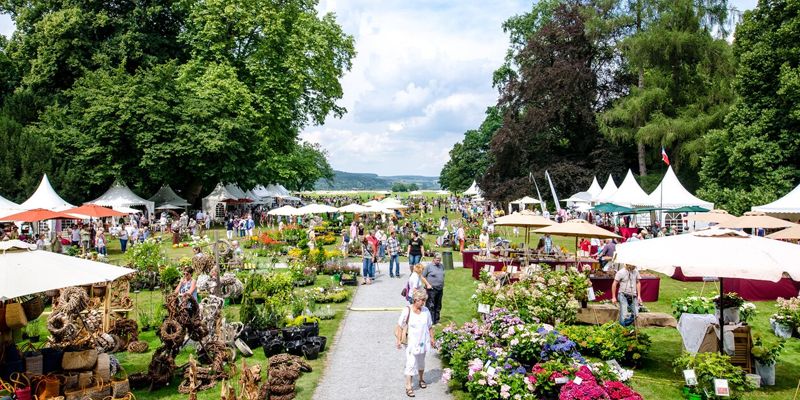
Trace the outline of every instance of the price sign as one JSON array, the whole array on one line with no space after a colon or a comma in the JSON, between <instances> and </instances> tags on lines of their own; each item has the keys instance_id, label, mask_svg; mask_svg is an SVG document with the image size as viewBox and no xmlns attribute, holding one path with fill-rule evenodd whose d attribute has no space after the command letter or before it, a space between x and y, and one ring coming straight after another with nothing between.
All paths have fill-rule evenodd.
<instances>
[{"instance_id":1,"label":"price sign","mask_svg":"<svg viewBox=\"0 0 800 400\"><path fill-rule=\"evenodd\" d=\"M490 306L487 304L478 304L478 312L483 314L487 314L490 313Z\"/></svg>"},{"instance_id":2,"label":"price sign","mask_svg":"<svg viewBox=\"0 0 800 400\"><path fill-rule=\"evenodd\" d=\"M686 385L689 386L696 386L698 382L697 381L696 372L692 369L688 369L683 371L684 376Z\"/></svg>"},{"instance_id":3,"label":"price sign","mask_svg":"<svg viewBox=\"0 0 800 400\"><path fill-rule=\"evenodd\" d=\"M727 379L714 379L714 387L716 396L726 397L730 397L730 391L728 381Z\"/></svg>"}]
</instances>

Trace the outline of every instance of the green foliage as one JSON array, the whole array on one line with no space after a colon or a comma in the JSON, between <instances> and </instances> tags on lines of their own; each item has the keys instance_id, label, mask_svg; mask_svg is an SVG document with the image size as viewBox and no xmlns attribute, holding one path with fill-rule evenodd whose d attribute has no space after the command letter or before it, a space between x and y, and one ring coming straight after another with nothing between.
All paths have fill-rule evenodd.
<instances>
[{"instance_id":1,"label":"green foliage","mask_svg":"<svg viewBox=\"0 0 800 400\"><path fill-rule=\"evenodd\" d=\"M164 268L160 270L160 275L162 287L168 288L172 288L179 282L181 277L181 273L177 267L173 265L171 265Z\"/></svg>"},{"instance_id":2,"label":"green foliage","mask_svg":"<svg viewBox=\"0 0 800 400\"><path fill-rule=\"evenodd\" d=\"M320 322L320 319L314 316L304 315L299 315L286 323L286 326L292 327L295 326L300 326L306 323L311 324Z\"/></svg>"},{"instance_id":3,"label":"green foliage","mask_svg":"<svg viewBox=\"0 0 800 400\"><path fill-rule=\"evenodd\" d=\"M394 182L392 185L391 190L393 192L407 192L414 191L419 189L419 186L415 183Z\"/></svg>"},{"instance_id":4,"label":"green foliage","mask_svg":"<svg viewBox=\"0 0 800 400\"><path fill-rule=\"evenodd\" d=\"M797 133L800 126L800 78L800 28L796 22L798 18L798 7L795 0L778 0L759 3L758 7L744 14L742 22L737 27L733 49L738 65L734 84L739 96L726 120L724 129L710 132L708 136L708 151L704 157L700 178L703 186L700 195L732 213L739 214L756 205L772 201L788 192L800 177L800 144Z\"/></svg>"},{"instance_id":5,"label":"green foliage","mask_svg":"<svg viewBox=\"0 0 800 400\"><path fill-rule=\"evenodd\" d=\"M159 267L167 264L166 256L162 249L160 243L151 238L130 248L125 254L128 266L142 271L155 272L159 271Z\"/></svg>"},{"instance_id":6,"label":"green foliage","mask_svg":"<svg viewBox=\"0 0 800 400\"><path fill-rule=\"evenodd\" d=\"M764 339L762 335L756 334L753 339L753 345L751 352L753 358L762 364L766 365L775 364L778 360L785 344L785 341L781 340L773 344L767 343Z\"/></svg>"},{"instance_id":7,"label":"green foliage","mask_svg":"<svg viewBox=\"0 0 800 400\"><path fill-rule=\"evenodd\" d=\"M688 296L679 298L672 300L673 314L677 320L683 313L698 314L713 314L715 310L715 306L711 298L698 296Z\"/></svg>"},{"instance_id":8,"label":"green foliage","mask_svg":"<svg viewBox=\"0 0 800 400\"><path fill-rule=\"evenodd\" d=\"M244 293L240 310L240 320L245 323L251 324L254 328L259 329L282 327L285 322L285 316L288 311L287 306L292 296L293 284L291 274L284 272L271 272L266 274L254 273L249 275L244 283Z\"/></svg>"},{"instance_id":9,"label":"green foliage","mask_svg":"<svg viewBox=\"0 0 800 400\"><path fill-rule=\"evenodd\" d=\"M47 170L65 198L80 202L101 193L116 177L125 176L134 190L148 194L167 181L193 202L219 181L236 182L246 187L263 182L282 182L291 189L309 189L319 179L334 175L323 150L317 145L298 141L298 131L310 124L321 124L329 114L340 117L346 110L335 103L343 96L340 81L355 54L353 39L342 31L332 14L318 15L315 1L172 1L101 7L87 2L53 3L42 0L18 2L2 0L0 10L10 13L18 29L10 41L0 40L0 100L5 104L0 117L0 189L15 200L30 190L34 177ZM5 106L29 95L28 117L21 118ZM37 154L36 162L30 162L27 154Z\"/></svg>"},{"instance_id":10,"label":"green foliage","mask_svg":"<svg viewBox=\"0 0 800 400\"><path fill-rule=\"evenodd\" d=\"M698 382L699 388L709 393L714 393L713 379L727 379L731 393L731 398L741 398L743 392L753 389L745 377L745 372L739 367L735 366L730 363L730 357L726 355L722 355L716 352L707 352L694 355L688 353L684 353L673 362L674 370L679 373L683 370L688 369L694 369Z\"/></svg>"},{"instance_id":11,"label":"green foliage","mask_svg":"<svg viewBox=\"0 0 800 400\"><path fill-rule=\"evenodd\" d=\"M647 334L621 325L615 322L610 322L600 326L568 326L560 328L560 332L576 343L583 355L589 355L598 357L603 360L609 360L614 359L625 365L638 365L649 351L651 340Z\"/></svg>"}]
</instances>

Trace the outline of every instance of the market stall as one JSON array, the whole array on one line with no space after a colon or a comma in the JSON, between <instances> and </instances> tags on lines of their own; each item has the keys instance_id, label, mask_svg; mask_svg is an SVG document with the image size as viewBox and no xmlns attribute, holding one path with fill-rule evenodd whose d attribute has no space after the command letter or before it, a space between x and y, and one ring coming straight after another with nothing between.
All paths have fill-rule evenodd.
<instances>
[{"instance_id":1,"label":"market stall","mask_svg":"<svg viewBox=\"0 0 800 400\"><path fill-rule=\"evenodd\" d=\"M660 278L656 276L650 275L642 274L640 278L641 284L641 292L640 294L643 302L653 302L658 301L660 282ZM598 276L590 275L590 280L595 293L601 292L603 293L596 297L596 301L609 300L611 299L611 290L614 279L614 277L610 275L604 276Z\"/></svg>"}]
</instances>

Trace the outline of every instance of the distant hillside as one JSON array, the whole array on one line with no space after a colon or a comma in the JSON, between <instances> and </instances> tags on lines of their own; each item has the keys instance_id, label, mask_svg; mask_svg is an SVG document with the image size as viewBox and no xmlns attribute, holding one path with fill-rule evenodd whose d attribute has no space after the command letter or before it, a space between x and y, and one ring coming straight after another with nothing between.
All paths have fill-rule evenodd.
<instances>
[{"instance_id":1,"label":"distant hillside","mask_svg":"<svg viewBox=\"0 0 800 400\"><path fill-rule=\"evenodd\" d=\"M315 185L315 189L320 190L389 190L395 182L409 183L415 183L422 190L436 190L440 189L438 181L438 177L430 177L409 175L393 176L380 176L376 174L366 173L353 173L341 171L334 171L335 175L331 186L324 180L317 181Z\"/></svg>"}]
</instances>

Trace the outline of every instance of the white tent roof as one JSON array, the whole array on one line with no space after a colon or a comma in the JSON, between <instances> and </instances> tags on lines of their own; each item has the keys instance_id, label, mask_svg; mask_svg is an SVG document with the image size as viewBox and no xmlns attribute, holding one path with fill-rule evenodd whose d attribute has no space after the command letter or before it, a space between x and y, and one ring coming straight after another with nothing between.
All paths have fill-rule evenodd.
<instances>
[{"instance_id":1,"label":"white tent roof","mask_svg":"<svg viewBox=\"0 0 800 400\"><path fill-rule=\"evenodd\" d=\"M24 210L30 210L38 208L47 209L53 211L62 211L76 207L73 205L68 203L57 194L52 187L48 179L46 174L44 174L41 182L34 194L24 202L17 208Z\"/></svg>"},{"instance_id":2,"label":"white tent roof","mask_svg":"<svg viewBox=\"0 0 800 400\"><path fill-rule=\"evenodd\" d=\"M279 184L270 184L265 187L261 185L256 186L252 191L252 193L263 198L268 197L275 198L279 198L287 200L297 201L301 200L297 197L292 195L286 188Z\"/></svg>"},{"instance_id":3,"label":"white tent roof","mask_svg":"<svg viewBox=\"0 0 800 400\"><path fill-rule=\"evenodd\" d=\"M135 194L122 182L117 179L103 195L89 202L90 203L110 207L120 207L145 206L150 214L154 213L154 209L155 205L153 201L147 200Z\"/></svg>"},{"instance_id":4,"label":"white tent roof","mask_svg":"<svg viewBox=\"0 0 800 400\"><path fill-rule=\"evenodd\" d=\"M667 171L661 182L658 186L649 196L649 201L648 205L659 206L671 209L687 206L699 206L710 210L714 207L713 203L699 199L686 190L679 181L670 165Z\"/></svg>"},{"instance_id":5,"label":"white tent roof","mask_svg":"<svg viewBox=\"0 0 800 400\"><path fill-rule=\"evenodd\" d=\"M320 204L310 204L305 206L298 208L296 213L299 215L314 214L332 213L340 211L336 208L331 206Z\"/></svg>"},{"instance_id":6,"label":"white tent roof","mask_svg":"<svg viewBox=\"0 0 800 400\"><path fill-rule=\"evenodd\" d=\"M165 184L152 196L148 200L152 201L159 207L166 204L170 205L175 206L179 209L183 207L187 207L191 205L184 199L177 195L169 185Z\"/></svg>"},{"instance_id":7,"label":"white tent roof","mask_svg":"<svg viewBox=\"0 0 800 400\"><path fill-rule=\"evenodd\" d=\"M752 211L758 211L778 217L783 218L799 218L798 213L800 213L800 184L782 198L768 204L752 207Z\"/></svg>"},{"instance_id":8,"label":"white tent roof","mask_svg":"<svg viewBox=\"0 0 800 400\"><path fill-rule=\"evenodd\" d=\"M615 183L611 174L610 173L608 179L605 185L597 196L593 198L593 201L598 202L607 202L609 198L613 196L618 189Z\"/></svg>"},{"instance_id":9,"label":"white tent roof","mask_svg":"<svg viewBox=\"0 0 800 400\"><path fill-rule=\"evenodd\" d=\"M478 195L480 196L482 192L475 181L474 180L469 189L462 193L469 196Z\"/></svg>"},{"instance_id":10,"label":"white tent roof","mask_svg":"<svg viewBox=\"0 0 800 400\"><path fill-rule=\"evenodd\" d=\"M116 211L121 212L128 214L135 214L143 212L140 210L124 206L113 206L112 209Z\"/></svg>"},{"instance_id":11,"label":"white tent roof","mask_svg":"<svg viewBox=\"0 0 800 400\"><path fill-rule=\"evenodd\" d=\"M592 195L588 192L577 192L570 197L566 199L562 199L561 201L563 202L572 203L590 203L592 200Z\"/></svg>"},{"instance_id":12,"label":"white tent roof","mask_svg":"<svg viewBox=\"0 0 800 400\"><path fill-rule=\"evenodd\" d=\"M20 209L18 204L4 198L4 197L0 196L0 215L8 215L14 213Z\"/></svg>"},{"instance_id":13,"label":"white tent roof","mask_svg":"<svg viewBox=\"0 0 800 400\"><path fill-rule=\"evenodd\" d=\"M522 205L529 204L538 204L541 202L540 201L531 197L527 196L524 197L510 202L513 204L518 204Z\"/></svg>"},{"instance_id":14,"label":"white tent roof","mask_svg":"<svg viewBox=\"0 0 800 400\"><path fill-rule=\"evenodd\" d=\"M650 201L648 196L639 185L633 175L632 171L629 169L624 180L617 190L607 201L614 204L628 207L637 206L650 205Z\"/></svg>"},{"instance_id":15,"label":"white tent roof","mask_svg":"<svg viewBox=\"0 0 800 400\"><path fill-rule=\"evenodd\" d=\"M135 272L131 269L41 250L33 250L36 246L16 240L0 242L0 297L3 301L13 298L40 292L72 286L112 281L122 276Z\"/></svg>"},{"instance_id":16,"label":"white tent roof","mask_svg":"<svg viewBox=\"0 0 800 400\"><path fill-rule=\"evenodd\" d=\"M206 200L218 202L229 200L238 200L239 198L234 194L230 192L226 186L222 185L222 183L218 183L214 189L210 194L203 198L204 204Z\"/></svg>"},{"instance_id":17,"label":"white tent roof","mask_svg":"<svg viewBox=\"0 0 800 400\"><path fill-rule=\"evenodd\" d=\"M261 197L256 195L250 190L249 190L245 192L246 198L247 198L253 201L253 204L265 204L265 202Z\"/></svg>"},{"instance_id":18,"label":"white tent roof","mask_svg":"<svg viewBox=\"0 0 800 400\"><path fill-rule=\"evenodd\" d=\"M290 216L299 215L296 208L288 205L286 205L279 207L280 208L270 210L267 214L269 215L286 216Z\"/></svg>"},{"instance_id":19,"label":"white tent roof","mask_svg":"<svg viewBox=\"0 0 800 400\"><path fill-rule=\"evenodd\" d=\"M590 201L595 198L601 193L602 189L599 184L597 180L596 175L593 179L592 183L587 191L590 195Z\"/></svg>"},{"instance_id":20,"label":"white tent roof","mask_svg":"<svg viewBox=\"0 0 800 400\"><path fill-rule=\"evenodd\" d=\"M247 199L247 195L246 194L238 185L234 184L227 184L224 188L238 200Z\"/></svg>"}]
</instances>

